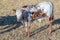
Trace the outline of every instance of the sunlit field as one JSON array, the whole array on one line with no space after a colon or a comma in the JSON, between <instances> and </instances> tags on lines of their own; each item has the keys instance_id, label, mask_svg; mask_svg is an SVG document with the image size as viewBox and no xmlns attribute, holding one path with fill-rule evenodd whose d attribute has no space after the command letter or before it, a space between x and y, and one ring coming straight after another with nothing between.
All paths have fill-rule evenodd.
<instances>
[{"instance_id":1,"label":"sunlit field","mask_svg":"<svg viewBox=\"0 0 60 40\"><path fill-rule=\"evenodd\" d=\"M0 0L0 40L60 40L60 0ZM25 30L23 26L23 24L19 23L21 22L17 23L15 14L12 10L12 9L16 9L16 10L20 8L25 5L33 5L44 1L51 1L53 3L54 7L54 17L53 24L52 29L53 27L51 35L48 34L48 31L49 27L48 29L49 22L47 18L46 18L43 20L42 21L40 24L37 20L36 22L36 20L32 22L31 23L30 32L31 30L31 35L28 39L25 35Z\"/></svg>"}]
</instances>

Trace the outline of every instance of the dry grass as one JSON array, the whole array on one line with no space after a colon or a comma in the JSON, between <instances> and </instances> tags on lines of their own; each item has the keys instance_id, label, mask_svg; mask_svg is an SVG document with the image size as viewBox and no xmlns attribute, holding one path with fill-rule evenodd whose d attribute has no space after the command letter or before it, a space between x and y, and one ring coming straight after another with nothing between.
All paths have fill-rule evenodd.
<instances>
[{"instance_id":1,"label":"dry grass","mask_svg":"<svg viewBox=\"0 0 60 40\"><path fill-rule=\"evenodd\" d=\"M0 0L0 40L60 40L60 0L29 0L31 1L23 0ZM54 15L53 28L52 36L50 35L48 35L48 26L47 28L48 22L47 21L49 20L45 20L40 23L36 21L33 21L31 24L31 37L29 38L28 39L25 35L24 29L21 23L17 23L16 20L15 13L13 13L12 9L15 8L13 9L17 9L23 6L23 5L27 5L36 4L40 2L42 2L43 1L49 1L53 2L54 6ZM20 24L21 24L21 25L20 26Z\"/></svg>"}]
</instances>

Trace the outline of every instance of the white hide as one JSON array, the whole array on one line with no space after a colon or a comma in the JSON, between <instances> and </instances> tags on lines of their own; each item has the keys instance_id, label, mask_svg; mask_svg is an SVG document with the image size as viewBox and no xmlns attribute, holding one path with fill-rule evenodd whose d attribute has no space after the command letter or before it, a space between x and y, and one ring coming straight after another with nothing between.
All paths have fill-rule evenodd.
<instances>
[{"instance_id":1,"label":"white hide","mask_svg":"<svg viewBox=\"0 0 60 40\"><path fill-rule=\"evenodd\" d=\"M29 7L25 8L21 8L17 10L16 11L16 15L17 19L23 18L22 17L23 10L25 10L29 11ZM31 14L29 14L29 17L27 18L29 18L29 22L27 22L27 19L21 20L19 21L25 24L25 26L30 25L31 17L30 18ZM28 15L25 15L27 16L28 16Z\"/></svg>"},{"instance_id":2,"label":"white hide","mask_svg":"<svg viewBox=\"0 0 60 40\"><path fill-rule=\"evenodd\" d=\"M37 9L41 9L42 13L46 13L49 18L52 14L53 12L53 6L51 2L42 2L36 5Z\"/></svg>"},{"instance_id":3,"label":"white hide","mask_svg":"<svg viewBox=\"0 0 60 40\"><path fill-rule=\"evenodd\" d=\"M53 6L51 2L42 2L36 5L38 11L40 8L42 12L41 14L46 13L49 18L53 13ZM40 22L44 19L42 18L38 19L36 19Z\"/></svg>"},{"instance_id":4,"label":"white hide","mask_svg":"<svg viewBox=\"0 0 60 40\"><path fill-rule=\"evenodd\" d=\"M16 10L16 16L18 20L20 18L22 14L22 10L21 9L17 9L19 10Z\"/></svg>"},{"instance_id":5,"label":"white hide","mask_svg":"<svg viewBox=\"0 0 60 40\"><path fill-rule=\"evenodd\" d=\"M22 17L22 11L24 10L28 11L28 9L26 8L21 8L17 10L16 11L16 15L18 19Z\"/></svg>"},{"instance_id":6,"label":"white hide","mask_svg":"<svg viewBox=\"0 0 60 40\"><path fill-rule=\"evenodd\" d=\"M24 10L32 12L37 12L37 9L34 7L29 7L29 6L26 8L21 8L17 10L16 11L16 15L18 19L21 18L22 14L23 9Z\"/></svg>"},{"instance_id":7,"label":"white hide","mask_svg":"<svg viewBox=\"0 0 60 40\"><path fill-rule=\"evenodd\" d=\"M30 12L37 12L37 9L35 7L31 7L33 8L30 8Z\"/></svg>"}]
</instances>

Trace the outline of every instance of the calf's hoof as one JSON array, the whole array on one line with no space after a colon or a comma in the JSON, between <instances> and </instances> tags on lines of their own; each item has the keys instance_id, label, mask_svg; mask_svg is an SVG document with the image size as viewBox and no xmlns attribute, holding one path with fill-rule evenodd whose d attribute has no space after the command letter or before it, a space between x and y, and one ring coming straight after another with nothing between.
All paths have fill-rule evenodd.
<instances>
[{"instance_id":1,"label":"calf's hoof","mask_svg":"<svg viewBox=\"0 0 60 40\"><path fill-rule=\"evenodd\" d=\"M30 33L28 32L26 32L26 36L29 37L30 37Z\"/></svg>"}]
</instances>

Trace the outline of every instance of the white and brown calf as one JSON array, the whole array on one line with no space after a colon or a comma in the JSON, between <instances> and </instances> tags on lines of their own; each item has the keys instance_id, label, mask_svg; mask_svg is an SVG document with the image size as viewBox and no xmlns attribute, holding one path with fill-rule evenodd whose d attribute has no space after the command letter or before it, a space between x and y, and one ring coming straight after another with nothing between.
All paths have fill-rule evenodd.
<instances>
[{"instance_id":1,"label":"white and brown calf","mask_svg":"<svg viewBox=\"0 0 60 40\"><path fill-rule=\"evenodd\" d=\"M22 21L22 18L24 22L23 23L24 23L24 25L26 27L26 35L29 37L30 36L30 28L29 27L30 27L30 22L31 22L31 20L36 19L36 18L39 18L36 20L41 21L40 19L43 18L47 16L48 18L50 23L50 26L49 26L49 35L51 33L52 30L52 21L54 17L54 15L53 15L53 6L51 2L42 2L30 8L29 6L24 6L21 8L17 10L16 10L17 21ZM26 14L27 18L22 17L22 14ZM32 13L29 13L29 12L32 12ZM15 11L15 10L14 10ZM26 13L27 12L27 13ZM28 15L27 15L28 14ZM25 16L25 15L24 15Z\"/></svg>"}]
</instances>

